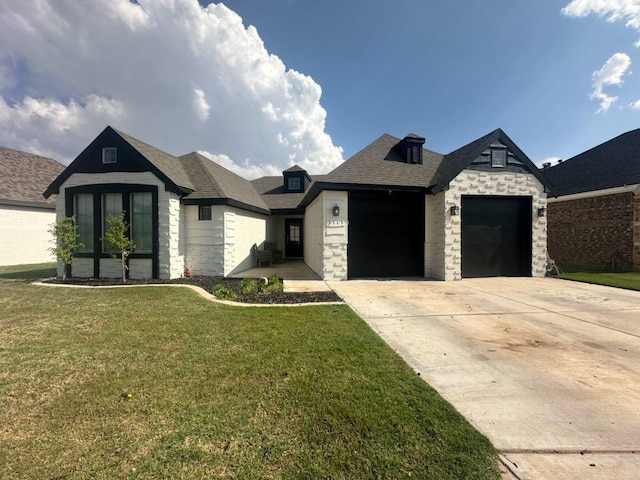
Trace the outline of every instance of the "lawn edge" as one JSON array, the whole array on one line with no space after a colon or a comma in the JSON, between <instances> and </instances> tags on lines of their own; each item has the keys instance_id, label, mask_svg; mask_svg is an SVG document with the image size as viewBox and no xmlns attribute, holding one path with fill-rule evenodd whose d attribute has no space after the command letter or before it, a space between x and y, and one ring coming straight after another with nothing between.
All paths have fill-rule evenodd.
<instances>
[{"instance_id":1,"label":"lawn edge","mask_svg":"<svg viewBox=\"0 0 640 480\"><path fill-rule=\"evenodd\" d=\"M217 303L229 306L242 307L295 307L316 306L339 305L345 305L345 301L339 302L312 302L289 304L257 304L237 302L220 299L199 286L184 284L156 284L120 285L98 286L82 285L60 284L38 281L30 283L36 286L69 288L92 289L130 288L161 287L185 287L191 289L207 300Z\"/></svg>"}]
</instances>

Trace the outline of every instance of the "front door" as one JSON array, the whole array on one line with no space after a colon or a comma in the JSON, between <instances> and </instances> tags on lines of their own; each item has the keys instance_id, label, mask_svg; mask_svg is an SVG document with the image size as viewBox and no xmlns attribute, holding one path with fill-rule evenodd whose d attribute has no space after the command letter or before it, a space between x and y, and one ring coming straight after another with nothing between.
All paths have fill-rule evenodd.
<instances>
[{"instance_id":1,"label":"front door","mask_svg":"<svg viewBox=\"0 0 640 480\"><path fill-rule=\"evenodd\" d=\"M303 258L303 218L291 218L289 219L285 219L285 257L294 257Z\"/></svg>"}]
</instances>

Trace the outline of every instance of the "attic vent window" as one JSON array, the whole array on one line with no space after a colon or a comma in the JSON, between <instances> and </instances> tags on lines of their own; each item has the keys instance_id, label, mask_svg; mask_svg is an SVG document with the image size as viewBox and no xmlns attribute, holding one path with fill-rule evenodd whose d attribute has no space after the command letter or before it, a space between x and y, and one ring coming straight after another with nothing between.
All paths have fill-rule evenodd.
<instances>
[{"instance_id":1,"label":"attic vent window","mask_svg":"<svg viewBox=\"0 0 640 480\"><path fill-rule=\"evenodd\" d=\"M113 164L117 163L117 148L115 147L107 147L102 149L102 163L105 164Z\"/></svg>"},{"instance_id":2,"label":"attic vent window","mask_svg":"<svg viewBox=\"0 0 640 480\"><path fill-rule=\"evenodd\" d=\"M491 166L495 168L503 168L507 166L507 151L504 149L491 149Z\"/></svg>"},{"instance_id":3,"label":"attic vent window","mask_svg":"<svg viewBox=\"0 0 640 480\"><path fill-rule=\"evenodd\" d=\"M419 145L407 145L407 163L418 164L422 164L422 150Z\"/></svg>"}]
</instances>

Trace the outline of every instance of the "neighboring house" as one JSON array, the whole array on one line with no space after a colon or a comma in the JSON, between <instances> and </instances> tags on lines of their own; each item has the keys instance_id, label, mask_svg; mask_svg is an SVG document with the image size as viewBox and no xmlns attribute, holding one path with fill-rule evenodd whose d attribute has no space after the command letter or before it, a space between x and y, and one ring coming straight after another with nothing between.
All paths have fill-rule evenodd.
<instances>
[{"instance_id":1,"label":"neighboring house","mask_svg":"<svg viewBox=\"0 0 640 480\"><path fill-rule=\"evenodd\" d=\"M250 182L195 153L174 157L108 126L49 187L44 195L58 194L58 216L75 215L84 247L71 272L77 276L118 276L117 266L102 249L101 240L106 215L124 211L137 247L129 261L131 277L175 278L186 270L199 275L230 275L255 265L254 245L262 248L265 241L274 242L287 258L301 258L324 280L342 280L350 278L416 276L446 280L482 276L543 276L546 269L546 218L537 213L546 207L546 180L523 152L499 129L445 156L423 148L424 138L411 134L401 140L385 134L327 175L312 176L296 165L284 171L282 177L264 177Z\"/></svg>"},{"instance_id":2,"label":"neighboring house","mask_svg":"<svg viewBox=\"0 0 640 480\"><path fill-rule=\"evenodd\" d=\"M543 168L543 174L552 184L554 198L548 199L548 247L550 255L560 267L592 267L608 269L629 269L640 270L640 128L623 134L574 157L550 167Z\"/></svg>"},{"instance_id":3,"label":"neighboring house","mask_svg":"<svg viewBox=\"0 0 640 480\"><path fill-rule=\"evenodd\" d=\"M55 260L49 249L53 246L53 238L49 230L56 220L55 209L55 202L53 198L45 199L41 192L65 169L63 165L52 159L28 153L0 147L0 266L51 262Z\"/></svg>"}]
</instances>

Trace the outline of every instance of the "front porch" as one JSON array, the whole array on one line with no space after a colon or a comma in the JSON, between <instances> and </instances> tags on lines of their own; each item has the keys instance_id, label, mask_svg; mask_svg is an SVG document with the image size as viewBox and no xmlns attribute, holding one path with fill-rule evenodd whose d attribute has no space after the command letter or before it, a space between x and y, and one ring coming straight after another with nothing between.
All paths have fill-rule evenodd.
<instances>
[{"instance_id":1,"label":"front porch","mask_svg":"<svg viewBox=\"0 0 640 480\"><path fill-rule=\"evenodd\" d=\"M263 266L251 268L234 274L229 275L229 278L254 278L271 277L275 275L285 280L321 280L321 278L306 265L302 259L286 259L281 263L275 263L270 266Z\"/></svg>"}]
</instances>

